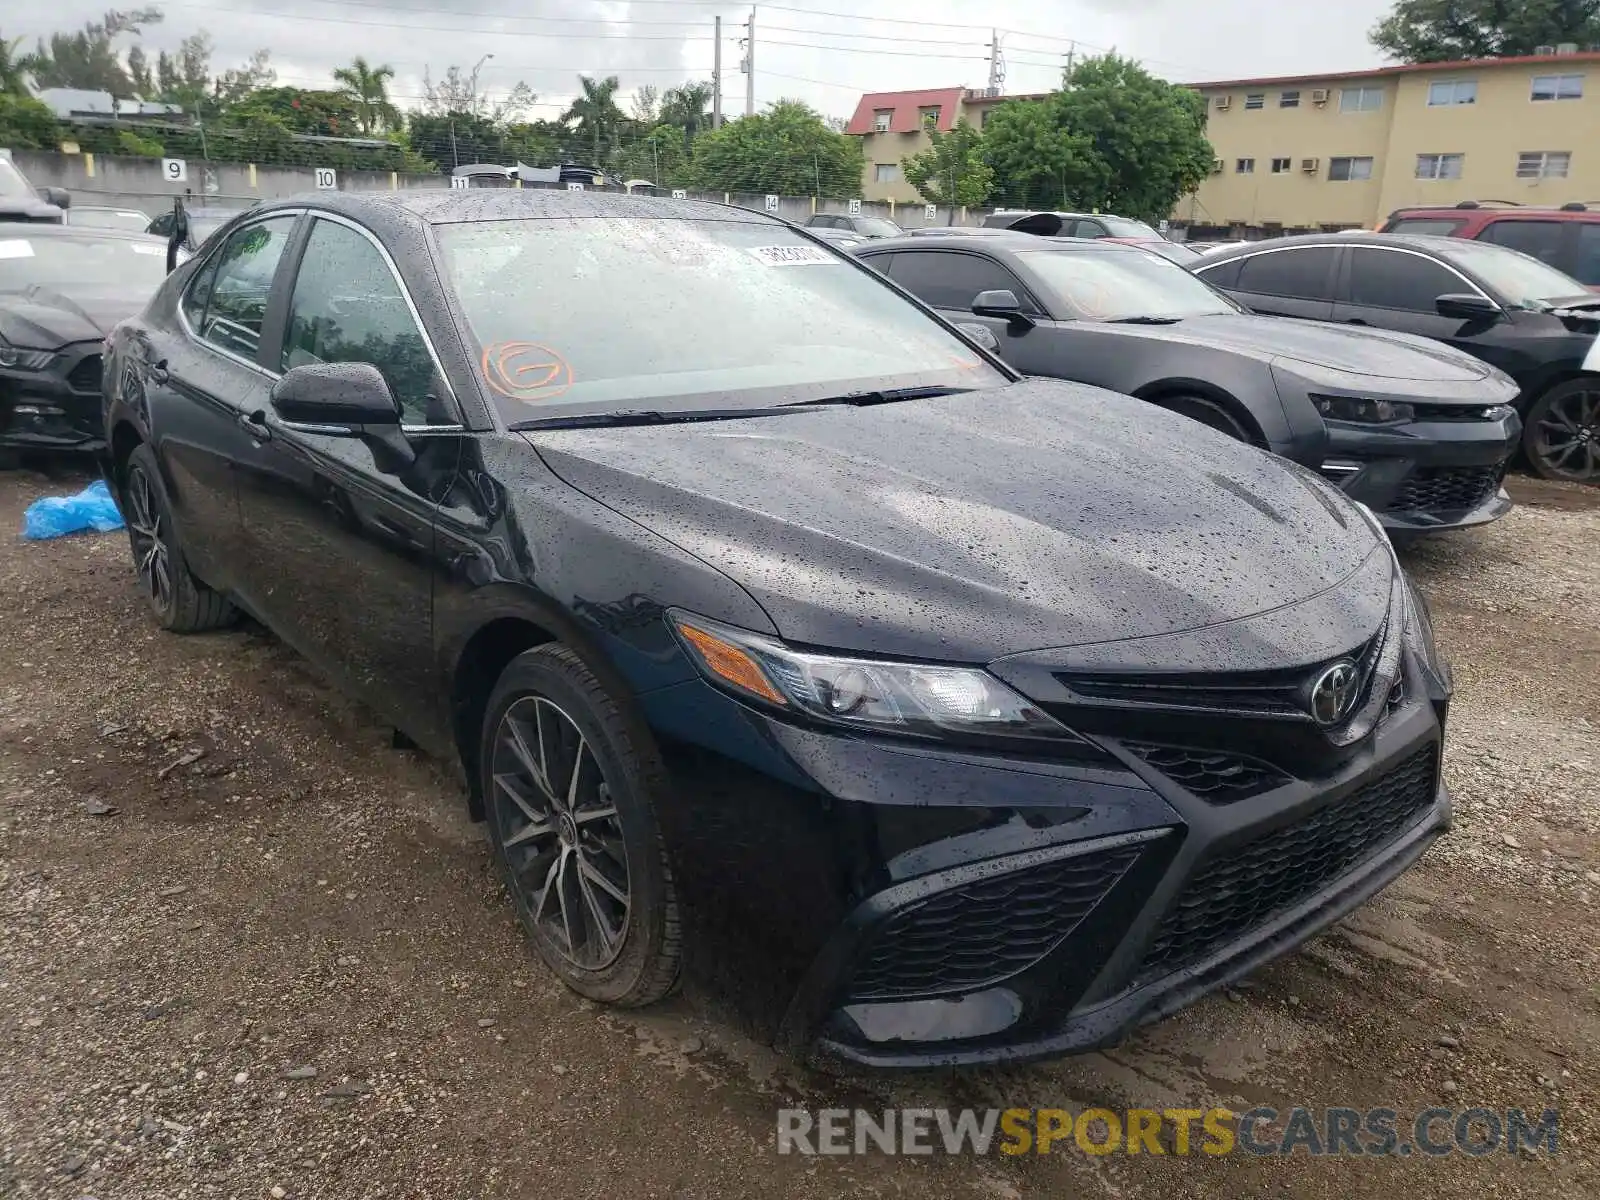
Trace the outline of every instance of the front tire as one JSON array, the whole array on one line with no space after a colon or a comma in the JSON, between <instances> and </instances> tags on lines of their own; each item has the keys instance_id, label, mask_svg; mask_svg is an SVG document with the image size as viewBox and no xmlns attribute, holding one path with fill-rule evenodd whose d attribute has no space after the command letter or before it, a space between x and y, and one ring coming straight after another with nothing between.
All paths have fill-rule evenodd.
<instances>
[{"instance_id":1,"label":"front tire","mask_svg":"<svg viewBox=\"0 0 1600 1200\"><path fill-rule=\"evenodd\" d=\"M1197 396L1174 396L1162 398L1156 401L1159 406L1187 417L1246 444L1255 444L1256 440L1238 420L1219 403Z\"/></svg>"},{"instance_id":2,"label":"front tire","mask_svg":"<svg viewBox=\"0 0 1600 1200\"><path fill-rule=\"evenodd\" d=\"M608 691L570 648L550 643L522 653L507 666L490 697L482 730L479 760L489 833L524 930L543 962L571 989L588 998L621 1007L640 1007L664 997L678 981L682 926L656 813L667 794L667 776L648 734L627 719Z\"/></svg>"},{"instance_id":3,"label":"front tire","mask_svg":"<svg viewBox=\"0 0 1600 1200\"><path fill-rule=\"evenodd\" d=\"M237 612L227 598L197 580L187 567L156 458L148 446L141 444L131 453L124 472L121 505L142 592L161 626L169 631L187 633L218 629L231 623Z\"/></svg>"},{"instance_id":4,"label":"front tire","mask_svg":"<svg viewBox=\"0 0 1600 1200\"><path fill-rule=\"evenodd\" d=\"M1529 408L1524 423L1523 450L1531 468L1544 479L1600 484L1600 379L1587 377L1567 381L1548 390Z\"/></svg>"}]
</instances>

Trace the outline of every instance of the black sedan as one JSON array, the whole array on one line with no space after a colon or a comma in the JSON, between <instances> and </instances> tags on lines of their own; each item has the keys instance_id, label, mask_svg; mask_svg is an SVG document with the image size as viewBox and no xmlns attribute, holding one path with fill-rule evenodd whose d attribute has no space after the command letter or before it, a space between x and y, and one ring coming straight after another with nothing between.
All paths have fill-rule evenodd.
<instances>
[{"instance_id":1,"label":"black sedan","mask_svg":"<svg viewBox=\"0 0 1600 1200\"><path fill-rule=\"evenodd\" d=\"M0 446L9 450L94 450L102 444L101 361L103 339L117 321L140 312L164 279L166 247L160 241L141 234L57 224L31 224L27 226L0 226Z\"/></svg>"},{"instance_id":2,"label":"black sedan","mask_svg":"<svg viewBox=\"0 0 1600 1200\"><path fill-rule=\"evenodd\" d=\"M1520 432L1511 380L1465 354L1418 339L1253 316L1169 260L1107 239L1048 239L998 233L991 237L879 241L852 252L952 320L980 320L993 331L1005 360L1027 374L1064 378L1125 392L1320 470L1374 510L1391 530L1428 531L1485 523L1510 510L1501 479Z\"/></svg>"},{"instance_id":3,"label":"black sedan","mask_svg":"<svg viewBox=\"0 0 1600 1200\"><path fill-rule=\"evenodd\" d=\"M264 205L223 229L112 339L106 468L127 518L138 582L163 627L206 630L247 609L420 745L460 767L533 947L555 975L583 995L622 1006L653 1002L686 975L713 986L777 1045L883 1065L1015 1060L1099 1046L1280 954L1368 898L1411 864L1450 822L1439 764L1450 684L1422 606L1373 518L1316 475L1127 397L1051 380L1021 380L855 260L764 214L710 204L591 193L443 190L314 196Z\"/></svg>"},{"instance_id":4,"label":"black sedan","mask_svg":"<svg viewBox=\"0 0 1600 1200\"><path fill-rule=\"evenodd\" d=\"M1524 421L1522 448L1531 467L1546 478L1600 483L1600 297L1576 280L1531 256L1491 243L1449 237L1351 232L1275 239L1214 251L1190 269L1256 311L1422 335L1476 356L1512 376L1519 389L1515 404Z\"/></svg>"}]
</instances>

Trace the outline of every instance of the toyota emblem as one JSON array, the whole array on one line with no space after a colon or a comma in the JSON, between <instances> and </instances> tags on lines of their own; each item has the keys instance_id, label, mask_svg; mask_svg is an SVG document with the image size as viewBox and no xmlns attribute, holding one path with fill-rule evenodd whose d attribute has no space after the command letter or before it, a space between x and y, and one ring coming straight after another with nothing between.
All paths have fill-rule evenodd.
<instances>
[{"instance_id":1,"label":"toyota emblem","mask_svg":"<svg viewBox=\"0 0 1600 1200\"><path fill-rule=\"evenodd\" d=\"M1330 666L1319 675L1311 686L1309 697L1309 712L1319 725L1332 726L1345 719L1354 706L1358 691L1358 672L1355 664L1348 660L1342 660Z\"/></svg>"}]
</instances>

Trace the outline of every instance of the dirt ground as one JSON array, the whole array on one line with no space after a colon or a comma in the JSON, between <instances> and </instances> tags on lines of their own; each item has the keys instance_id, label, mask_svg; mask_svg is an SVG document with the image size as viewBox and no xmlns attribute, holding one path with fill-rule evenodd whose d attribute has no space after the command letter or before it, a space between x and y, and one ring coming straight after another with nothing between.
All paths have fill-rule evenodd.
<instances>
[{"instance_id":1,"label":"dirt ground","mask_svg":"<svg viewBox=\"0 0 1600 1200\"><path fill-rule=\"evenodd\" d=\"M158 633L135 593L125 538L100 534L32 544L15 536L27 502L76 489L83 479L21 471L0 477L0 1196L81 1198L278 1197L1202 1197L1595 1197L1600 1185L1600 490L1514 481L1522 507L1491 528L1428 541L1405 551L1458 673L1445 770L1459 809L1456 829L1398 884L1298 953L1106 1053L1022 1069L884 1078L803 1071L744 1040L688 997L646 1014L607 1013L566 993L527 953L491 865L486 841L445 772L418 754L391 749L387 728L328 689L292 653L258 630L185 638ZM1560 1109L1560 1153L1404 1159L1102 1156L800 1158L775 1153L779 1106L1351 1107Z\"/></svg>"}]
</instances>

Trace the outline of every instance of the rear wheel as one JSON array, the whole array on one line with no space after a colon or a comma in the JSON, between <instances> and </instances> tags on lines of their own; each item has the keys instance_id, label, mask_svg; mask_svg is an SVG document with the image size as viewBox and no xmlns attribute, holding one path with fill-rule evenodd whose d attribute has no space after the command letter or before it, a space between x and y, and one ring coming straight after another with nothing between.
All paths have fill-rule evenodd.
<instances>
[{"instance_id":1,"label":"rear wheel","mask_svg":"<svg viewBox=\"0 0 1600 1200\"><path fill-rule=\"evenodd\" d=\"M204 585L190 573L185 561L156 460L147 444L135 447L125 467L121 505L140 588L162 627L175 632L198 632L226 626L235 618L235 609L225 597Z\"/></svg>"},{"instance_id":2,"label":"rear wheel","mask_svg":"<svg viewBox=\"0 0 1600 1200\"><path fill-rule=\"evenodd\" d=\"M1217 402L1199 396L1174 396L1161 398L1155 402L1160 406L1187 417L1242 442L1251 443L1255 441L1248 430L1225 408Z\"/></svg>"},{"instance_id":3,"label":"rear wheel","mask_svg":"<svg viewBox=\"0 0 1600 1200\"><path fill-rule=\"evenodd\" d=\"M1531 468L1545 479L1600 483L1600 378L1585 377L1559 384L1542 395L1528 410L1524 425L1523 448Z\"/></svg>"},{"instance_id":4,"label":"rear wheel","mask_svg":"<svg viewBox=\"0 0 1600 1200\"><path fill-rule=\"evenodd\" d=\"M679 914L655 810L667 793L666 775L647 733L626 719L616 702L578 656L565 646L547 644L522 653L505 669L488 703L479 758L490 834L520 920L538 955L572 990L592 999L624 1007L643 1006L663 997L677 982L680 954Z\"/></svg>"}]
</instances>

